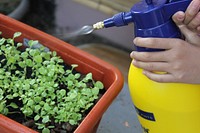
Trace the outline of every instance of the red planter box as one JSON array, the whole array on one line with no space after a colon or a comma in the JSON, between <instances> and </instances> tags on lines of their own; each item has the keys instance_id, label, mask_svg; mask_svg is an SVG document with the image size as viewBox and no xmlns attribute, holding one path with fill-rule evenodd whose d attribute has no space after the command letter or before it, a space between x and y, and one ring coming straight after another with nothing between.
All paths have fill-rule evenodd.
<instances>
[{"instance_id":1,"label":"red planter box","mask_svg":"<svg viewBox=\"0 0 200 133\"><path fill-rule=\"evenodd\" d=\"M98 58L83 51L71 45L56 38L38 30L11 18L0 14L0 31L3 33L3 37L12 37L15 32L22 32L22 36L16 41L22 42L24 38L35 40L39 40L40 43L47 47L51 50L57 51L58 55L60 55L66 64L77 64L80 66L76 70L81 73L85 74L92 71L94 79L102 81L106 89L106 92L81 123L75 131L75 133L89 133L96 132L98 125L103 114L121 90L124 82L123 77L119 70L107 63ZM36 132L0 114L0 133L36 133Z\"/></svg>"}]
</instances>

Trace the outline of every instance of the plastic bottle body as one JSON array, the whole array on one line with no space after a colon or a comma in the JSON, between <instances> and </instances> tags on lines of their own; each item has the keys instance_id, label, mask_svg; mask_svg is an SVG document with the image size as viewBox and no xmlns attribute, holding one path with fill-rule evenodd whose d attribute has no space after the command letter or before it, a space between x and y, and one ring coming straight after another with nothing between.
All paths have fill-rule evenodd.
<instances>
[{"instance_id":1,"label":"plastic bottle body","mask_svg":"<svg viewBox=\"0 0 200 133\"><path fill-rule=\"evenodd\" d=\"M128 81L129 79L129 87L131 96L137 112L138 114L138 118L144 130L144 133L200 133L200 85L179 84L171 83L158 83L150 80L143 75L141 69L135 68L132 64L130 67ZM123 26L133 22L134 24L134 35L137 37L148 37L171 38L181 38L181 34L178 28L172 20L171 17L175 12L180 11L185 11L192 0L154 0L156 1L148 0L142 0L131 8L130 12L123 12L115 15L111 18L109 18L98 24L96 29L103 28L103 27L107 28L115 26ZM137 51L144 51L149 52L160 51L163 49L154 49L143 47L139 47L135 46Z\"/></svg>"},{"instance_id":2,"label":"plastic bottle body","mask_svg":"<svg viewBox=\"0 0 200 133\"><path fill-rule=\"evenodd\" d=\"M144 133L200 133L200 85L185 84L173 83L160 83L152 81L142 74L142 70L135 67L131 64L130 67L128 81L129 79L129 84L130 94L138 115L138 118L142 127L143 127Z\"/></svg>"}]
</instances>

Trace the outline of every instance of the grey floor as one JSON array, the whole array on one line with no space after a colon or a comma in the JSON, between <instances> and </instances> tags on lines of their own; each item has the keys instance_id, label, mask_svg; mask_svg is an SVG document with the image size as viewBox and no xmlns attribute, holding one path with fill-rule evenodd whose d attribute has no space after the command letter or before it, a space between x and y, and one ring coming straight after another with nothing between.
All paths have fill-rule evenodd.
<instances>
[{"instance_id":1,"label":"grey floor","mask_svg":"<svg viewBox=\"0 0 200 133\"><path fill-rule=\"evenodd\" d=\"M127 83L125 83L123 88L119 95L118 96L107 110L103 116L103 117L98 128L97 133L142 133L141 127L138 121L135 110L134 109L133 104L131 100Z\"/></svg>"}]
</instances>

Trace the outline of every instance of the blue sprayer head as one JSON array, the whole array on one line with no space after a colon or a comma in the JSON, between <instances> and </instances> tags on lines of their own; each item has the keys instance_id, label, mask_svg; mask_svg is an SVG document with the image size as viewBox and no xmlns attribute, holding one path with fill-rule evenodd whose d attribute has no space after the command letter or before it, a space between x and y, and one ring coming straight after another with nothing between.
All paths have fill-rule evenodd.
<instances>
[{"instance_id":1,"label":"blue sprayer head","mask_svg":"<svg viewBox=\"0 0 200 133\"><path fill-rule=\"evenodd\" d=\"M120 26L124 26L129 24L130 23L134 23L134 33L135 37L150 37L171 38L180 38L181 34L178 28L174 23L172 19L172 15L178 11L185 11L190 3L192 1L190 0L143 0L139 2L133 5L133 6L129 12L122 12L117 14L112 17L105 20L101 22L99 22L93 25L93 28L96 29L107 28L115 26L119 27ZM137 52L138 51L159 51L155 49L151 49L140 47L136 47Z\"/></svg>"}]
</instances>

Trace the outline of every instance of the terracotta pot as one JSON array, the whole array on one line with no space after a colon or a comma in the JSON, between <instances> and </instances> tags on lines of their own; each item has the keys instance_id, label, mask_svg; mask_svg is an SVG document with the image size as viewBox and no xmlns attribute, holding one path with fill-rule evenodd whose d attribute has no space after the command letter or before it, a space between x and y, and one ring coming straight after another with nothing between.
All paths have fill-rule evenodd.
<instances>
[{"instance_id":1,"label":"terracotta pot","mask_svg":"<svg viewBox=\"0 0 200 133\"><path fill-rule=\"evenodd\" d=\"M26 38L35 40L39 40L40 43L47 47L51 50L57 51L58 55L60 55L66 64L77 64L80 66L76 70L83 74L90 72L92 72L94 79L102 81L106 89L105 93L102 97L92 109L75 131L75 133L89 133L96 132L99 123L102 116L106 110L121 90L124 82L123 77L121 73L118 69L111 65L94 56L79 49L71 45L56 38L38 30L20 22L4 15L0 14L0 30L3 34L3 37L12 37L14 33L18 31L22 32L22 36L15 41L22 42L23 38ZM0 132L3 133L36 133L36 132L0 114Z\"/></svg>"}]
</instances>

